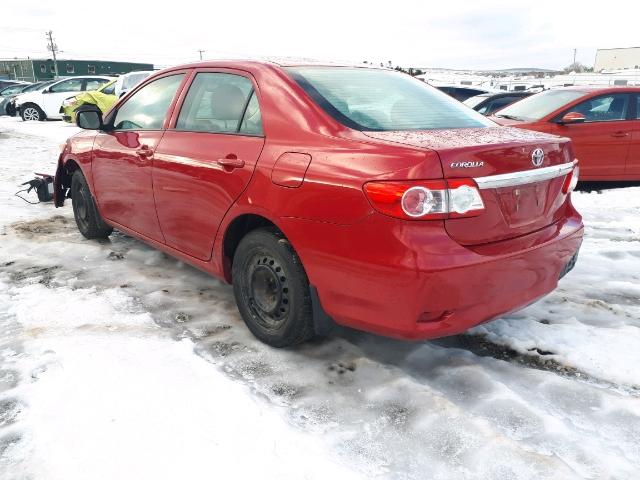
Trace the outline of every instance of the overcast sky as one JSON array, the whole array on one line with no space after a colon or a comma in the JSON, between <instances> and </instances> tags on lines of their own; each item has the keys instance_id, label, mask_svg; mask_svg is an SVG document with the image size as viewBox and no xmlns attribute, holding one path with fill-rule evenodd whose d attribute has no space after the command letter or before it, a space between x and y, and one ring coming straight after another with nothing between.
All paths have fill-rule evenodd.
<instances>
[{"instance_id":1,"label":"overcast sky","mask_svg":"<svg viewBox=\"0 0 640 480\"><path fill-rule=\"evenodd\" d=\"M26 57L47 57L45 31L52 29L63 58L126 60L149 62L163 66L198 60L198 49L203 49L205 58L235 58L262 56L286 56L355 62L391 60L394 65L474 69L489 69L522 67L561 68L572 62L574 48L578 49L577 60L593 66L596 48L640 46L640 0L601 2L566 0L510 1L484 0L426 1L395 0L382 2L346 0L288 1L266 0L218 1L175 0L135 1L17 0L3 3L0 19L0 58Z\"/></svg>"}]
</instances>

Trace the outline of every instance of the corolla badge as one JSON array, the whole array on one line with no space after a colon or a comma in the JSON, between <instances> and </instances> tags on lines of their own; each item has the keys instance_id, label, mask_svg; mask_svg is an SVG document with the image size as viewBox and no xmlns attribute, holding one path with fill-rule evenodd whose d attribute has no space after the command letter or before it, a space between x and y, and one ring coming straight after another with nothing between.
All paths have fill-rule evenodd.
<instances>
[{"instance_id":1,"label":"corolla badge","mask_svg":"<svg viewBox=\"0 0 640 480\"><path fill-rule=\"evenodd\" d=\"M531 155L532 164L537 167L541 166L544 160L545 156L545 154L542 148L538 148L534 149Z\"/></svg>"},{"instance_id":2,"label":"corolla badge","mask_svg":"<svg viewBox=\"0 0 640 480\"><path fill-rule=\"evenodd\" d=\"M484 162L482 161L469 161L465 162L454 162L450 164L451 169L452 168L476 168L484 166Z\"/></svg>"}]
</instances>

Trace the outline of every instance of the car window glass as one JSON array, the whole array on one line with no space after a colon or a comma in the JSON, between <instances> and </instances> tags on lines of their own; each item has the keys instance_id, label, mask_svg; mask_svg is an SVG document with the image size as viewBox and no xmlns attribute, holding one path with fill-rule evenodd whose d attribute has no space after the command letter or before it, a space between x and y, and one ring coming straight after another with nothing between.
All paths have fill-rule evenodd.
<instances>
[{"instance_id":1,"label":"car window glass","mask_svg":"<svg viewBox=\"0 0 640 480\"><path fill-rule=\"evenodd\" d=\"M114 128L118 130L162 129L167 112L176 92L182 81L184 74L178 74L160 78L146 85L141 89L134 93L119 109L114 120Z\"/></svg>"},{"instance_id":2,"label":"car window glass","mask_svg":"<svg viewBox=\"0 0 640 480\"><path fill-rule=\"evenodd\" d=\"M613 94L589 99L571 108L570 111L580 113L584 115L587 122L611 121L622 120L626 118L629 100L629 96L624 94Z\"/></svg>"},{"instance_id":3,"label":"car window glass","mask_svg":"<svg viewBox=\"0 0 640 480\"><path fill-rule=\"evenodd\" d=\"M419 130L454 128L466 128L490 126L495 125L483 116L454 100L444 93L408 75L391 70L347 67L325 67L305 66L303 67L285 67L293 78L317 104L335 119L350 128L365 131Z\"/></svg>"},{"instance_id":4,"label":"car window glass","mask_svg":"<svg viewBox=\"0 0 640 480\"><path fill-rule=\"evenodd\" d=\"M87 91L94 91L101 87L103 85L109 81L105 79L87 79L85 89Z\"/></svg>"},{"instance_id":5,"label":"car window glass","mask_svg":"<svg viewBox=\"0 0 640 480\"><path fill-rule=\"evenodd\" d=\"M251 94L253 90L253 86L250 80L242 76L224 73L198 73L193 82L186 97L176 124L176 130L201 131L215 133L234 133L238 132L241 120Z\"/></svg>"},{"instance_id":6,"label":"car window glass","mask_svg":"<svg viewBox=\"0 0 640 480\"><path fill-rule=\"evenodd\" d=\"M252 94L244 114L239 131L239 133L242 133L250 135L263 135L262 121L260 108L255 90Z\"/></svg>"},{"instance_id":7,"label":"car window glass","mask_svg":"<svg viewBox=\"0 0 640 480\"><path fill-rule=\"evenodd\" d=\"M499 98L493 99L487 107L486 114L491 114L504 107L514 102L518 98L510 97L501 97ZM484 111L480 113L485 113Z\"/></svg>"},{"instance_id":8,"label":"car window glass","mask_svg":"<svg viewBox=\"0 0 640 480\"><path fill-rule=\"evenodd\" d=\"M584 91L576 90L548 90L525 98L506 107L497 114L501 116L518 120L533 121L540 119L569 103L585 95Z\"/></svg>"},{"instance_id":9,"label":"car window glass","mask_svg":"<svg viewBox=\"0 0 640 480\"><path fill-rule=\"evenodd\" d=\"M101 90L102 93L108 95L114 95L115 93L115 82Z\"/></svg>"},{"instance_id":10,"label":"car window glass","mask_svg":"<svg viewBox=\"0 0 640 480\"><path fill-rule=\"evenodd\" d=\"M11 86L4 88L1 92L0 90L0 95L4 96L9 95L15 94L20 92L25 88L24 85L14 85L16 86Z\"/></svg>"},{"instance_id":11,"label":"car window glass","mask_svg":"<svg viewBox=\"0 0 640 480\"><path fill-rule=\"evenodd\" d=\"M75 79L70 79L59 83L54 85L49 90L54 93L59 92L77 92L82 91L82 85L83 81L82 79L74 78Z\"/></svg>"},{"instance_id":12,"label":"car window glass","mask_svg":"<svg viewBox=\"0 0 640 480\"><path fill-rule=\"evenodd\" d=\"M637 101L636 108L636 118L639 119L640 119L640 95L637 95L636 97Z\"/></svg>"}]
</instances>

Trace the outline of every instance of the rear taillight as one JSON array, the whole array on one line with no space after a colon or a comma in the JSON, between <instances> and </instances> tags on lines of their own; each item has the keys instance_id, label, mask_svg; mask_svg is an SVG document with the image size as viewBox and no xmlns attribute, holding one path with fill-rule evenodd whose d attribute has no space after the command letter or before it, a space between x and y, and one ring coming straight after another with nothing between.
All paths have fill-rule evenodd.
<instances>
[{"instance_id":1,"label":"rear taillight","mask_svg":"<svg viewBox=\"0 0 640 480\"><path fill-rule=\"evenodd\" d=\"M572 192L576 187L578 182L579 176L579 168L577 164L570 173L566 177L561 191L565 194Z\"/></svg>"},{"instance_id":2,"label":"rear taillight","mask_svg":"<svg viewBox=\"0 0 640 480\"><path fill-rule=\"evenodd\" d=\"M484 209L482 198L475 182L471 179L453 179L447 180L368 182L364 187L364 191L375 209L381 213L399 218L417 220L427 220L466 217L479 215Z\"/></svg>"}]
</instances>

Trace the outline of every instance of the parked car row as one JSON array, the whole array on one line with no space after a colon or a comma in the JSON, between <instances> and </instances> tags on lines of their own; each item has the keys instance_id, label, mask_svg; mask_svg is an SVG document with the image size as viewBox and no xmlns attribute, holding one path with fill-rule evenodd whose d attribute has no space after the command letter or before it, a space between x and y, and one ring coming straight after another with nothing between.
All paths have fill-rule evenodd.
<instances>
[{"instance_id":1,"label":"parked car row","mask_svg":"<svg viewBox=\"0 0 640 480\"><path fill-rule=\"evenodd\" d=\"M30 84L15 84L5 87L0 93L0 114L15 115L20 115L24 121L66 118L71 121L71 113L82 104L97 104L99 98L101 107L108 108L114 104L117 99L142 80L153 72L146 71L128 73L120 76L116 79L108 76L81 76ZM77 101L70 100L78 96L83 96L83 100ZM107 84L111 85L112 89L106 89Z\"/></svg>"}]
</instances>

